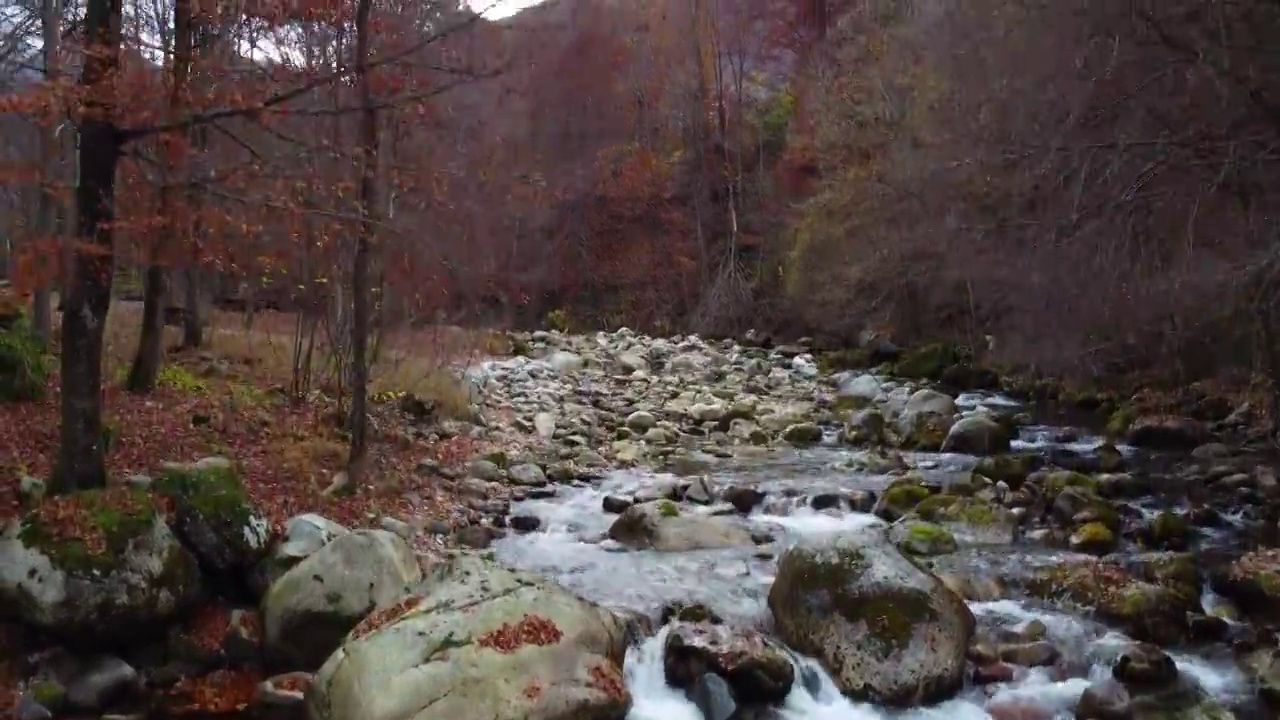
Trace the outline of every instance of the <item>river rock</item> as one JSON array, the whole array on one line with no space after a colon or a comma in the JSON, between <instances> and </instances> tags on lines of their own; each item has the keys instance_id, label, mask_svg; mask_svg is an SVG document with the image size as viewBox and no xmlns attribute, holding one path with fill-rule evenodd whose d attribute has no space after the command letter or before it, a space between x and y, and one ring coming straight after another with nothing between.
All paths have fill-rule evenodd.
<instances>
[{"instance_id":1,"label":"river rock","mask_svg":"<svg viewBox=\"0 0 1280 720\"><path fill-rule=\"evenodd\" d=\"M704 673L689 691L688 695L705 720L733 720L738 709L737 705L733 698L732 689L724 678L713 673Z\"/></svg>"},{"instance_id":2,"label":"river rock","mask_svg":"<svg viewBox=\"0 0 1280 720\"><path fill-rule=\"evenodd\" d=\"M1006 452L1010 449L1011 434L1007 428L988 416L980 414L963 417L952 425L941 447L942 452L951 452L964 453L979 456L991 456Z\"/></svg>"},{"instance_id":3,"label":"river rock","mask_svg":"<svg viewBox=\"0 0 1280 720\"><path fill-rule=\"evenodd\" d=\"M1134 710L1132 701L1127 690L1120 683L1109 679L1095 682L1086 689L1077 704L1074 715L1076 720L1134 720Z\"/></svg>"},{"instance_id":4,"label":"river rock","mask_svg":"<svg viewBox=\"0 0 1280 720\"><path fill-rule=\"evenodd\" d=\"M963 600L939 580L910 562L885 540L882 528L870 527L853 533L806 538L787 550L780 559L768 602L781 638L796 650L815 657L824 665L842 691L851 697L899 707L937 702L954 694L964 683L965 653L974 629L974 619Z\"/></svg>"},{"instance_id":5,"label":"river rock","mask_svg":"<svg viewBox=\"0 0 1280 720\"><path fill-rule=\"evenodd\" d=\"M1140 691L1146 689L1157 689L1169 687L1178 680L1179 672L1177 665L1171 657L1158 647L1144 642L1126 649L1112 669L1113 677L1132 691Z\"/></svg>"},{"instance_id":6,"label":"river rock","mask_svg":"<svg viewBox=\"0 0 1280 720\"><path fill-rule=\"evenodd\" d=\"M726 489L722 495L722 499L731 504L741 514L748 514L763 502L766 497L764 493L754 488L743 486L733 486Z\"/></svg>"},{"instance_id":7,"label":"river rock","mask_svg":"<svg viewBox=\"0 0 1280 720\"><path fill-rule=\"evenodd\" d=\"M1215 591L1233 601L1242 611L1251 616L1271 621L1280 620L1280 549L1264 549L1245 554L1224 567L1217 568L1209 574L1210 585Z\"/></svg>"},{"instance_id":8,"label":"river rock","mask_svg":"<svg viewBox=\"0 0 1280 720\"><path fill-rule=\"evenodd\" d=\"M148 632L163 632L165 626L197 601L201 593L201 575L195 557L179 542L143 491L115 490L82 492L74 499L97 523L106 547L91 552L79 538L60 538L46 527L40 513L24 515L17 532L0 535L0 614L79 644L107 643L136 640Z\"/></svg>"},{"instance_id":9,"label":"river rock","mask_svg":"<svg viewBox=\"0 0 1280 720\"><path fill-rule=\"evenodd\" d=\"M1190 451L1208 440L1209 434L1204 424L1199 421L1189 418L1154 416L1156 417L1140 417L1131 424L1128 433L1128 441L1130 445L1156 450L1181 450Z\"/></svg>"},{"instance_id":10,"label":"river rock","mask_svg":"<svg viewBox=\"0 0 1280 720\"><path fill-rule=\"evenodd\" d=\"M953 399L949 396L930 389L920 389L909 397L896 423L899 443L902 447L924 451L935 451L940 450L947 437L953 423L956 407Z\"/></svg>"},{"instance_id":11,"label":"river rock","mask_svg":"<svg viewBox=\"0 0 1280 720\"><path fill-rule=\"evenodd\" d=\"M1027 591L1035 597L1048 600L1065 599L1081 607L1093 609L1099 619L1115 625L1135 639L1165 645L1182 641L1186 636L1188 614L1200 610L1200 589L1194 565L1187 565L1188 559L1175 557L1161 560L1144 568L1144 575L1140 576L1117 564L1105 561L1065 564L1037 569L1026 583Z\"/></svg>"},{"instance_id":12,"label":"river rock","mask_svg":"<svg viewBox=\"0 0 1280 720\"><path fill-rule=\"evenodd\" d=\"M352 634L321 667L306 699L309 720L458 720L463 717L490 720L622 720L631 703L619 669L630 637L626 625L616 614L578 598L558 586L529 575L514 573L476 556L463 554L430 571L418 595L399 605L398 612Z\"/></svg>"},{"instance_id":13,"label":"river rock","mask_svg":"<svg viewBox=\"0 0 1280 720\"><path fill-rule=\"evenodd\" d=\"M958 547L956 540L948 530L933 523L915 521L895 524L890 532L891 539L902 551L910 555L926 557L954 552Z\"/></svg>"},{"instance_id":14,"label":"river rock","mask_svg":"<svg viewBox=\"0 0 1280 720\"><path fill-rule=\"evenodd\" d=\"M880 382L873 375L863 374L854 377L848 378L840 384L836 396L836 403L837 407L853 409L862 409L872 404L882 391Z\"/></svg>"},{"instance_id":15,"label":"river rock","mask_svg":"<svg viewBox=\"0 0 1280 720\"><path fill-rule=\"evenodd\" d=\"M751 535L747 530L721 517L681 513L676 505L669 500L634 505L626 509L610 528L608 534L610 538L631 549L651 549L663 552L682 552L696 550L748 546L752 544Z\"/></svg>"},{"instance_id":16,"label":"river rock","mask_svg":"<svg viewBox=\"0 0 1280 720\"><path fill-rule=\"evenodd\" d=\"M744 628L736 629L709 622L676 622L669 627L664 645L664 675L669 685L682 689L693 687L702 675L709 672L723 677L732 689L735 702L741 705L779 703L787 696L795 679L794 667L786 651L757 631Z\"/></svg>"},{"instance_id":17,"label":"river rock","mask_svg":"<svg viewBox=\"0 0 1280 720\"><path fill-rule=\"evenodd\" d=\"M372 611L394 605L421 581L421 569L411 549L401 537L383 530L360 530L339 537L289 570L274 583L263 600L264 650L270 660L292 670L311 670L320 666L341 643L343 638L358 622Z\"/></svg>"}]
</instances>

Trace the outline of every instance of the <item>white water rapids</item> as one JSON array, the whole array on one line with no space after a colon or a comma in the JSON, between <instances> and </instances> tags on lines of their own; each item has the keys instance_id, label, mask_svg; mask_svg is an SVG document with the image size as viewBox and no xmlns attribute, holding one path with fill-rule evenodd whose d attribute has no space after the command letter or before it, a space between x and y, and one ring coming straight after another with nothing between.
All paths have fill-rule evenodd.
<instances>
[{"instance_id":1,"label":"white water rapids","mask_svg":"<svg viewBox=\"0 0 1280 720\"><path fill-rule=\"evenodd\" d=\"M512 515L535 515L542 521L539 532L507 537L494 547L500 560L509 565L550 577L583 596L611 606L652 613L672 601L705 603L731 622L768 628L769 616L765 601L774 573L774 558L757 547L677 553L625 550L603 537L616 516L602 512L604 496L630 497L643 488L676 480L671 476L638 471L619 471L592 487L561 487L556 497L514 503ZM788 720L989 720L994 717L1071 719L1075 703L1093 679L1105 678L1129 639L1092 621L1048 607L1012 600L970 604L980 628L1011 628L1038 618L1048 629L1048 638L1078 670L1068 677L1052 668L1018 668L1012 682L967 688L960 696L937 706L897 712L846 700L815 661L797 657L797 683L776 716ZM771 499L744 521L753 532L770 534L775 542L766 546L774 554L799 537L815 533L838 532L881 522L871 515L810 510L807 500L815 493L883 488L889 478L847 470L851 451L826 448L729 462L713 474L713 484L745 483L766 491ZM662 652L664 631L630 650L624 671L634 702L629 720L704 720L701 713L682 692L665 685ZM1069 553L1021 546L963 547L954 560L962 567L997 572L1022 571L1062 561ZM1251 689L1229 659L1170 653L1184 673L1198 681L1208 693L1227 703L1245 696ZM961 456L907 456L914 465L939 471L967 462ZM712 508L681 505L681 513L713 512ZM1018 715L1009 708L1035 708L1036 714ZM1044 438L1033 436L1023 441L1028 445L1043 445ZM1071 447L1088 451L1088 439L1073 442Z\"/></svg>"}]
</instances>

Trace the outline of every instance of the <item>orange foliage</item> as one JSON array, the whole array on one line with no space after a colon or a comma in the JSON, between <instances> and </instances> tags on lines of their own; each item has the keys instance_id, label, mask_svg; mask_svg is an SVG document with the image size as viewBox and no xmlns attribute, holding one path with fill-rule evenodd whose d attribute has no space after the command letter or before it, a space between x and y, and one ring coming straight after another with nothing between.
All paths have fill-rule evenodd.
<instances>
[{"instance_id":1,"label":"orange foliage","mask_svg":"<svg viewBox=\"0 0 1280 720\"><path fill-rule=\"evenodd\" d=\"M525 646L546 646L555 644L563 640L563 633L550 619L537 615L528 614L515 624L507 623L477 639L476 643L479 647L491 649L504 654L513 653Z\"/></svg>"}]
</instances>

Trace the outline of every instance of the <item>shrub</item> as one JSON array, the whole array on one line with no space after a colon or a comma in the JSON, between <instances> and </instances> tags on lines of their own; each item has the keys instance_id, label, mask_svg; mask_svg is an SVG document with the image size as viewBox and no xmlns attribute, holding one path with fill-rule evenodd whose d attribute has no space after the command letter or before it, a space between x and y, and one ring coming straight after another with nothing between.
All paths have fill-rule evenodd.
<instances>
[{"instance_id":1,"label":"shrub","mask_svg":"<svg viewBox=\"0 0 1280 720\"><path fill-rule=\"evenodd\" d=\"M44 397L51 369L51 359L45 351L39 338L25 318L20 318L8 327L0 331L0 401L15 402L35 400Z\"/></svg>"},{"instance_id":2,"label":"shrub","mask_svg":"<svg viewBox=\"0 0 1280 720\"><path fill-rule=\"evenodd\" d=\"M156 381L159 386L169 388L184 393L196 394L208 391L208 384L186 368L178 365L163 365L160 370Z\"/></svg>"},{"instance_id":3,"label":"shrub","mask_svg":"<svg viewBox=\"0 0 1280 720\"><path fill-rule=\"evenodd\" d=\"M570 331L571 323L567 311L563 309L556 309L547 313L544 319L544 323L547 330L556 331L566 333Z\"/></svg>"}]
</instances>

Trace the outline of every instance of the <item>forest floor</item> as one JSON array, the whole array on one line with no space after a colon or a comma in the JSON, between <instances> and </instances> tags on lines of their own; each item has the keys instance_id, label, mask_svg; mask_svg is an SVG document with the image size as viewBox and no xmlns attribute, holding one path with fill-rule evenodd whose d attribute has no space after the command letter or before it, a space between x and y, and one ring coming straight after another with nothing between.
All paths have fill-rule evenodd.
<instances>
[{"instance_id":1,"label":"forest floor","mask_svg":"<svg viewBox=\"0 0 1280 720\"><path fill-rule=\"evenodd\" d=\"M224 455L242 464L248 489L266 516L278 523L299 512L317 512L345 524L364 525L383 515L451 521L455 506L419 468L421 461L464 462L474 451L465 437L436 442L409 427L409 419L378 404L373 409L375 436L367 487L351 495L322 493L345 464L347 449L337 419L338 415L323 341L318 342L315 391L299 402L287 398L293 371L293 317L276 313L261 314L247 330L241 316L219 313L212 319L206 349L169 353L154 393L136 396L123 388L137 340L139 307L121 302L113 307L104 344L104 418L114 436L107 459L112 482L123 482L129 475L154 473L164 461L191 461L207 455ZM500 350L495 336L452 328L433 328L389 335L373 373L372 393L405 392L433 401L443 417L466 409L466 389L445 367ZM46 478L57 458L59 398L56 373L47 396L41 401L0 404L0 522L18 513L18 480L23 474ZM166 347L177 347L177 329L167 328Z\"/></svg>"},{"instance_id":2,"label":"forest floor","mask_svg":"<svg viewBox=\"0 0 1280 720\"><path fill-rule=\"evenodd\" d=\"M381 517L391 517L423 524L439 521L455 526L466 510L450 488L424 467L462 465L479 449L466 436L439 441L389 403L374 404L370 417L375 429L366 484L352 493L325 493L348 457L324 341L319 340L313 391L302 401L290 401L287 390L293 382L293 316L263 313L246 329L242 316L217 312L212 319L205 349L168 353L156 390L146 396L129 393L123 388L138 338L140 306L117 302L110 315L104 345L104 418L114 436L107 457L110 483L123 483L130 475L154 473L164 461L192 461L208 455L226 455L242 467L244 483L259 509L277 528L292 515L311 511L351 527L376 525ZM431 328L387 336L373 372L372 393L409 393L435 403L438 417L448 417L467 409L467 392L449 366L503 351L499 335L451 328ZM59 431L59 396L55 371L44 400L0 404L0 527L21 512L18 489L22 475L46 478L56 459ZM196 706L236 707L253 691L256 675L214 674L188 689ZM16 679L8 652L0 654L0 718L14 706ZM227 608L213 608L192 619L192 636L226 626ZM0 623L0 646L12 649L29 645L14 635L16 628ZM437 551L438 535L418 532L416 542L424 552ZM176 328L166 328L166 347L176 347L179 339Z\"/></svg>"}]
</instances>

